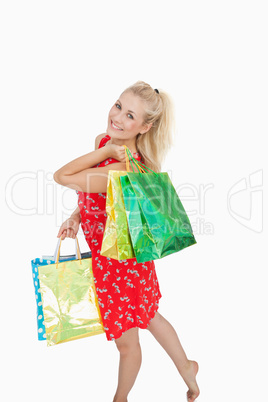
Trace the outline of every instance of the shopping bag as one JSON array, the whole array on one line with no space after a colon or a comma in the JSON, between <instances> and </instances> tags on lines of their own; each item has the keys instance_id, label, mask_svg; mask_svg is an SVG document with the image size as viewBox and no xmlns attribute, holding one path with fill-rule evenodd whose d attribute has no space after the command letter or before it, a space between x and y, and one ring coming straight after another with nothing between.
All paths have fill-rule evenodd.
<instances>
[{"instance_id":1,"label":"shopping bag","mask_svg":"<svg viewBox=\"0 0 268 402\"><path fill-rule=\"evenodd\" d=\"M46 340L46 335L44 321L43 309L41 295L39 278L38 271L38 266L45 266L54 262L55 262L60 244L60 239L59 239L53 256L42 256L42 258L36 258L31 261L32 273L33 281L35 292L35 296L37 308L36 312L37 324L37 332L39 341ZM78 259L77 248L75 248L76 254L72 255L60 256L58 261L65 261L69 260ZM80 253L79 244L78 245L78 249L82 259L91 257L91 252Z\"/></svg>"},{"instance_id":2,"label":"shopping bag","mask_svg":"<svg viewBox=\"0 0 268 402\"><path fill-rule=\"evenodd\" d=\"M128 227L136 259L139 263L162 258L168 255L179 251L196 243L196 242L189 219L167 172L156 173L141 163L135 160L130 153L127 147L125 146L126 153L128 154L128 158L134 162L138 168L143 168L137 173L131 172L127 166L127 172L120 179L124 202L128 223Z\"/></svg>"},{"instance_id":3,"label":"shopping bag","mask_svg":"<svg viewBox=\"0 0 268 402\"><path fill-rule=\"evenodd\" d=\"M104 330L97 298L92 269L92 259L88 258L82 259L78 247L78 239L76 239L78 259L59 262L61 238L55 264L54 262L45 266L39 266L38 270L46 334L47 345L50 346L69 341L103 333Z\"/></svg>"},{"instance_id":4,"label":"shopping bag","mask_svg":"<svg viewBox=\"0 0 268 402\"><path fill-rule=\"evenodd\" d=\"M126 213L124 205L123 196L120 181L120 176L125 175L125 171L108 170L108 177L106 199L106 210L107 216L102 243L100 254L104 256L119 260L135 258L135 256L131 241L130 235L128 229L128 225Z\"/></svg>"}]
</instances>

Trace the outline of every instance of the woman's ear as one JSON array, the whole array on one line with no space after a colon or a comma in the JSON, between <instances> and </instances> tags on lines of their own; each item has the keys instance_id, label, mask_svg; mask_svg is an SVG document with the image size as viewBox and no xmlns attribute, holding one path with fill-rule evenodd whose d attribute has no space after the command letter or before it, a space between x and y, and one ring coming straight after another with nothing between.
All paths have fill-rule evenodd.
<instances>
[{"instance_id":1,"label":"woman's ear","mask_svg":"<svg viewBox=\"0 0 268 402\"><path fill-rule=\"evenodd\" d=\"M154 123L148 123L150 124L145 124L144 126L144 130L140 132L140 134L144 134L149 131L153 124Z\"/></svg>"}]
</instances>

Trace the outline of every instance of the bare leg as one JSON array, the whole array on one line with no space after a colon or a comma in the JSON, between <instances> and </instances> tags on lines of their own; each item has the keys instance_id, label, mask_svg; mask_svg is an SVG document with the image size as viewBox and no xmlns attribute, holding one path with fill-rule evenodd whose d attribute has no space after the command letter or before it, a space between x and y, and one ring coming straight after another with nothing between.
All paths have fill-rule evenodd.
<instances>
[{"instance_id":1,"label":"bare leg","mask_svg":"<svg viewBox=\"0 0 268 402\"><path fill-rule=\"evenodd\" d=\"M200 392L196 380L196 375L198 371L198 363L194 361L188 360L188 359L183 349L177 334L175 330L171 324L157 311L156 314L147 328L149 330L171 358L185 382L189 388L187 394L187 398L188 402L193 402L198 396Z\"/></svg>"},{"instance_id":2,"label":"bare leg","mask_svg":"<svg viewBox=\"0 0 268 402\"><path fill-rule=\"evenodd\" d=\"M115 396L114 397L113 402L127 402L127 397L130 391L134 384L140 368L142 359L141 349L139 341L138 328L136 327L128 330L119 338L115 340L118 349L120 353L120 358L118 380L118 384Z\"/></svg>"}]
</instances>

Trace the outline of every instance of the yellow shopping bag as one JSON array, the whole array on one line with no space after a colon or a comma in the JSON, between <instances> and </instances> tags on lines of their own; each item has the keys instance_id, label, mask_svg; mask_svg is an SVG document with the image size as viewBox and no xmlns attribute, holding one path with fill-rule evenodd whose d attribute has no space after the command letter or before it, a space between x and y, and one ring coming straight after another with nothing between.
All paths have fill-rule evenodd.
<instances>
[{"instance_id":1,"label":"yellow shopping bag","mask_svg":"<svg viewBox=\"0 0 268 402\"><path fill-rule=\"evenodd\" d=\"M135 256L128 229L128 225L123 198L122 190L120 180L120 176L125 175L126 171L109 170L108 175L106 202L106 209L107 217L100 255L119 260L135 258Z\"/></svg>"},{"instance_id":2,"label":"yellow shopping bag","mask_svg":"<svg viewBox=\"0 0 268 402\"><path fill-rule=\"evenodd\" d=\"M77 252L78 259L59 262L61 240L63 239L59 238L56 262L43 266L38 267L41 295L43 307L44 321L46 332L47 347L53 345L98 334L104 333L103 325L99 308L92 269L92 258L81 259L77 236L76 238Z\"/></svg>"}]
</instances>

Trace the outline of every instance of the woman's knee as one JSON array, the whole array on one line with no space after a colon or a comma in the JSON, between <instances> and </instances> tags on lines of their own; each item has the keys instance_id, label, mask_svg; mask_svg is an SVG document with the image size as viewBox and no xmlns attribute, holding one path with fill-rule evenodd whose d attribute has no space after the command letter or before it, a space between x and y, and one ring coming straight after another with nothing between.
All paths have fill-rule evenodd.
<instances>
[{"instance_id":1,"label":"woman's knee","mask_svg":"<svg viewBox=\"0 0 268 402\"><path fill-rule=\"evenodd\" d=\"M150 323L147 327L146 329L150 331L154 330L154 328L156 328L159 324L161 321L163 317L158 311L155 314L155 315L152 319Z\"/></svg>"},{"instance_id":2,"label":"woman's knee","mask_svg":"<svg viewBox=\"0 0 268 402\"><path fill-rule=\"evenodd\" d=\"M132 328L123 333L120 338L115 339L115 341L117 348L121 354L127 354L133 351L137 351L140 347L139 339L138 328Z\"/></svg>"}]
</instances>

